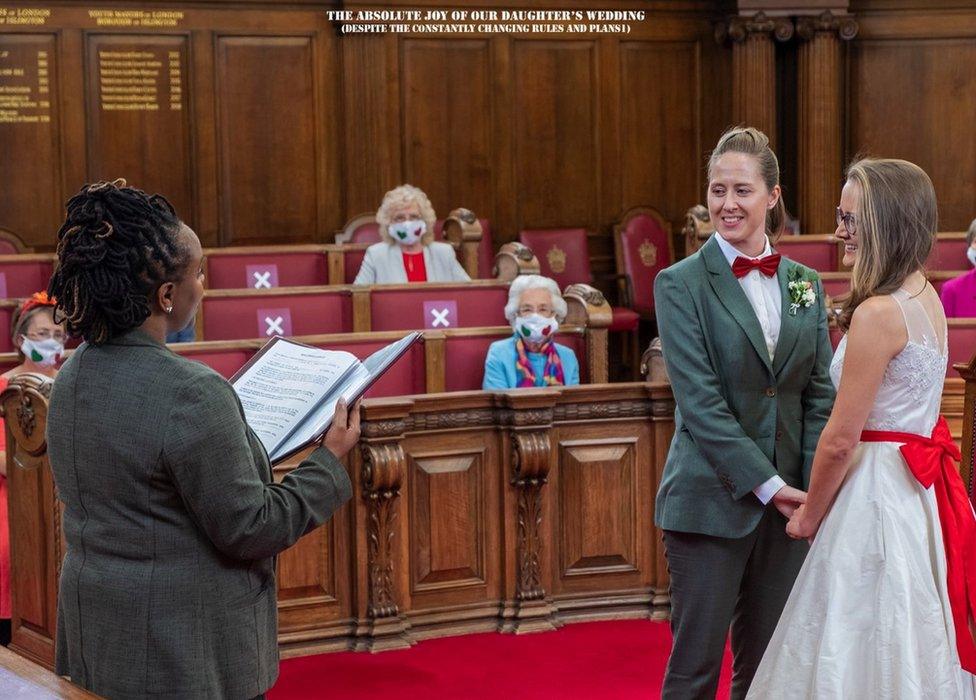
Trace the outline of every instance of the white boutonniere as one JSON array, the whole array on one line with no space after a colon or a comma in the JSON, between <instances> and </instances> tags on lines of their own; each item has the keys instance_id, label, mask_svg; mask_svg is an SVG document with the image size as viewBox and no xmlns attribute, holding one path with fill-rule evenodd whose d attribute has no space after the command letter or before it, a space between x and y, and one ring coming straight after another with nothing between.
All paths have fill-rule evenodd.
<instances>
[{"instance_id":1,"label":"white boutonniere","mask_svg":"<svg viewBox=\"0 0 976 700\"><path fill-rule=\"evenodd\" d=\"M788 272L788 291L790 302L790 314L795 315L800 307L808 308L818 301L814 286L816 275L804 272L800 267L794 266Z\"/></svg>"}]
</instances>

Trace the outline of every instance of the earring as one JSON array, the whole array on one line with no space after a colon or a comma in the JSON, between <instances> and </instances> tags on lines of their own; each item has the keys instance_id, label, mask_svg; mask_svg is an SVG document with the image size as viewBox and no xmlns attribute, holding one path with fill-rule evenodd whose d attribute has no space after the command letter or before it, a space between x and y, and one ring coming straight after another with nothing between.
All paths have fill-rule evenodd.
<instances>
[{"instance_id":1,"label":"earring","mask_svg":"<svg viewBox=\"0 0 976 700\"><path fill-rule=\"evenodd\" d=\"M173 309L173 307L171 306L164 308L165 313L169 314L172 313Z\"/></svg>"}]
</instances>

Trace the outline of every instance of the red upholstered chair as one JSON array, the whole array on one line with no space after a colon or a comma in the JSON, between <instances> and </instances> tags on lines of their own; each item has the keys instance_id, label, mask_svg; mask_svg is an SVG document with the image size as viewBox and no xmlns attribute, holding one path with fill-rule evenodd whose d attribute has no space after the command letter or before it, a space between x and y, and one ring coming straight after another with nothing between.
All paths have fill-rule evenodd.
<instances>
[{"instance_id":1,"label":"red upholstered chair","mask_svg":"<svg viewBox=\"0 0 976 700\"><path fill-rule=\"evenodd\" d=\"M206 284L209 289L244 289L325 285L329 283L327 257L321 249L294 250L280 249L270 246L263 251L252 248L238 252L232 249L211 249L206 251Z\"/></svg>"},{"instance_id":2,"label":"red upholstered chair","mask_svg":"<svg viewBox=\"0 0 976 700\"><path fill-rule=\"evenodd\" d=\"M632 309L636 311L645 319L654 319L653 285L657 273L674 262L674 255L670 224L657 210L650 207L637 207L628 211L614 229L615 255L618 275L626 283Z\"/></svg>"},{"instance_id":3,"label":"red upholstered chair","mask_svg":"<svg viewBox=\"0 0 976 700\"><path fill-rule=\"evenodd\" d=\"M797 262L807 266L821 273L837 271L842 269L839 264L839 245L836 239L831 235L787 235L783 234L776 242L774 247L777 252Z\"/></svg>"},{"instance_id":4,"label":"red upholstered chair","mask_svg":"<svg viewBox=\"0 0 976 700\"><path fill-rule=\"evenodd\" d=\"M0 229L0 255L11 255L32 252L32 248L27 247L19 237L13 233L4 229Z\"/></svg>"},{"instance_id":5,"label":"red upholstered chair","mask_svg":"<svg viewBox=\"0 0 976 700\"><path fill-rule=\"evenodd\" d=\"M375 212L366 212L353 217L335 235L335 243L375 243L381 239L378 225L375 218Z\"/></svg>"},{"instance_id":6,"label":"red upholstered chair","mask_svg":"<svg viewBox=\"0 0 976 700\"><path fill-rule=\"evenodd\" d=\"M508 298L508 286L503 283L477 283L451 284L434 283L422 285L378 285L371 288L370 297L372 331L417 330L428 328L439 330L461 327L482 327L508 325L504 315L504 307ZM450 313L439 322L431 309L438 309L443 315L443 308L438 302L446 302L456 307L456 314ZM444 320L450 325L444 326Z\"/></svg>"},{"instance_id":7,"label":"red upholstered chair","mask_svg":"<svg viewBox=\"0 0 976 700\"><path fill-rule=\"evenodd\" d=\"M54 265L54 255L26 254L20 255L0 256L0 298L25 298L36 292L46 290L48 286Z\"/></svg>"},{"instance_id":8,"label":"red upholstered chair","mask_svg":"<svg viewBox=\"0 0 976 700\"><path fill-rule=\"evenodd\" d=\"M331 333L347 333L353 330L352 296L346 288L326 288L296 291L274 290L269 292L216 290L205 293L198 313L197 340L232 340L256 338L269 338L276 334L288 336L313 335Z\"/></svg>"},{"instance_id":9,"label":"red upholstered chair","mask_svg":"<svg viewBox=\"0 0 976 700\"><path fill-rule=\"evenodd\" d=\"M540 263L540 273L555 280L562 290L574 283L594 284L594 279L591 271L586 229L581 228L545 229L523 230L519 235L520 241L534 252ZM630 300L624 293L621 304L612 306L613 319L608 330L612 333L626 334L625 351L625 362L629 366L632 378L636 378L639 368L638 330L640 315L630 307Z\"/></svg>"}]
</instances>

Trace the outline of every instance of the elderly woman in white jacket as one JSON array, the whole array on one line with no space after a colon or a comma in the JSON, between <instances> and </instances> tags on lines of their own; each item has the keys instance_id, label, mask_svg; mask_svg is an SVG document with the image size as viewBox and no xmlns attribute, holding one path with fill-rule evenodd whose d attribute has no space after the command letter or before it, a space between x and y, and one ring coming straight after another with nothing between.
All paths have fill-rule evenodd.
<instances>
[{"instance_id":1,"label":"elderly woman in white jacket","mask_svg":"<svg viewBox=\"0 0 976 700\"><path fill-rule=\"evenodd\" d=\"M469 281L470 278L458 261L453 247L447 243L434 241L434 227L436 216L429 199L423 191L409 184L404 184L386 193L376 216L384 240L369 247L354 282L355 285L390 284L413 282L438 282Z\"/></svg>"}]
</instances>

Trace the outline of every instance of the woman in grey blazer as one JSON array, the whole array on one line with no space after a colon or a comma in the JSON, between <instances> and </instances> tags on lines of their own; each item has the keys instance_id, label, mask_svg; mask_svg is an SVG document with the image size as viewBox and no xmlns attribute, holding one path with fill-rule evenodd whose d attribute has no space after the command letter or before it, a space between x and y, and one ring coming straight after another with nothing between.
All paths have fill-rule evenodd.
<instances>
[{"instance_id":1,"label":"woman in grey blazer","mask_svg":"<svg viewBox=\"0 0 976 700\"><path fill-rule=\"evenodd\" d=\"M436 282L469 281L470 277L461 266L451 245L433 240L436 217L430 201L422 190L411 185L402 185L386 193L376 216L382 241L369 247L354 282L355 285L392 284L415 282Z\"/></svg>"},{"instance_id":2,"label":"woman in grey blazer","mask_svg":"<svg viewBox=\"0 0 976 700\"><path fill-rule=\"evenodd\" d=\"M328 518L351 496L351 483L339 459L358 441L358 410L341 410L321 446L277 485L263 445L245 423L242 408L231 386L211 369L176 355L163 345L167 333L187 326L202 297L202 250L196 234L181 222L165 198L128 187L122 180L85 187L68 202L66 219L59 232L58 265L49 287L69 333L85 340L63 367L53 387L48 419L49 454L57 489L64 506L63 524L67 547L60 578L56 659L57 672L101 695L112 698L252 698L262 695L276 680L278 670L275 556Z\"/></svg>"}]
</instances>

